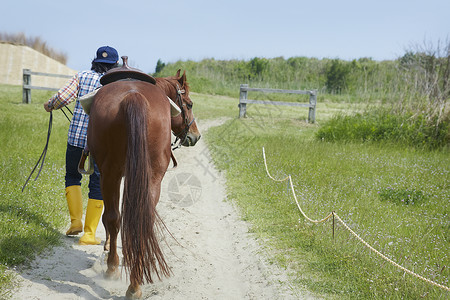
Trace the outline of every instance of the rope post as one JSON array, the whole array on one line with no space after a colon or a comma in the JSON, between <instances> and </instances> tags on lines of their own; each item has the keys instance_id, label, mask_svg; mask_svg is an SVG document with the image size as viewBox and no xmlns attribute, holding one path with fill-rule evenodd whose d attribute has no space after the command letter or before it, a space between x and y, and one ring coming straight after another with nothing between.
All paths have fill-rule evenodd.
<instances>
[{"instance_id":1,"label":"rope post","mask_svg":"<svg viewBox=\"0 0 450 300\"><path fill-rule=\"evenodd\" d=\"M317 90L311 90L310 93L310 97L309 101L310 105L309 109L308 122L311 123L315 123L315 114L317 99Z\"/></svg>"},{"instance_id":2,"label":"rope post","mask_svg":"<svg viewBox=\"0 0 450 300\"><path fill-rule=\"evenodd\" d=\"M333 215L332 226L332 232L333 242L335 242L335 215L333 210L332 215Z\"/></svg>"},{"instance_id":3,"label":"rope post","mask_svg":"<svg viewBox=\"0 0 450 300\"><path fill-rule=\"evenodd\" d=\"M239 118L247 117L246 116L246 107L247 93L248 84L241 84L240 87L240 95L238 107L239 107Z\"/></svg>"},{"instance_id":4,"label":"rope post","mask_svg":"<svg viewBox=\"0 0 450 300\"><path fill-rule=\"evenodd\" d=\"M31 88L30 90L31 82L31 70L29 69L23 69L23 103L26 104L30 104L31 102Z\"/></svg>"}]
</instances>

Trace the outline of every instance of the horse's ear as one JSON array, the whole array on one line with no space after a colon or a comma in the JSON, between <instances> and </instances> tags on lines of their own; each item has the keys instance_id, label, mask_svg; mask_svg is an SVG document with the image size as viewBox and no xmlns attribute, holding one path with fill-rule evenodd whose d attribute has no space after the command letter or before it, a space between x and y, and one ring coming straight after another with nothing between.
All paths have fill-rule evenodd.
<instances>
[{"instance_id":1,"label":"horse's ear","mask_svg":"<svg viewBox=\"0 0 450 300\"><path fill-rule=\"evenodd\" d=\"M181 69L178 69L177 74L176 72L176 77L180 77Z\"/></svg>"},{"instance_id":2,"label":"horse's ear","mask_svg":"<svg viewBox=\"0 0 450 300\"><path fill-rule=\"evenodd\" d=\"M181 86L185 86L184 85L186 81L186 71L184 71L182 76L178 79L178 83L179 82ZM179 75L178 76L179 78Z\"/></svg>"}]
</instances>

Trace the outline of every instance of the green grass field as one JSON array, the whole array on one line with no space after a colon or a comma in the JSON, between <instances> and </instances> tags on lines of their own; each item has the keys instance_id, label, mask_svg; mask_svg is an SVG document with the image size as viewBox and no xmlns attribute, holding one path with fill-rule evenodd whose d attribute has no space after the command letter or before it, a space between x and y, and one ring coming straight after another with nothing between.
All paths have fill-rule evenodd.
<instances>
[{"instance_id":1,"label":"green grass field","mask_svg":"<svg viewBox=\"0 0 450 300\"><path fill-rule=\"evenodd\" d=\"M308 110L303 108L284 108L259 105L248 106L248 118L238 119L238 99L192 93L195 114L199 122L209 119L228 118L224 125L212 128L204 135L218 168L225 171L227 182L227 197L239 207L243 219L249 222L251 231L263 242L272 254L268 259L290 272L292 285L302 286L326 298L351 299L371 298L434 299L448 299L449 293L402 272L372 254L337 223L334 241L331 222L311 224L301 216L286 183L274 182L266 176L261 147L265 147L270 173L277 178L291 174L302 209L314 220L334 210L351 228L369 243L395 261L419 274L444 285L449 286L450 220L449 216L450 184L450 157L448 150L427 151L386 143L330 143L317 140L315 134L320 126L337 112L356 111L364 108L359 104L322 102L319 94L316 124L307 124ZM42 103L52 94L33 91L33 104L27 105L21 104L21 87L0 86L0 161L1 165L0 206L0 297L6 295L8 284L15 283L6 269L23 266L35 255L58 243L68 220L64 195L64 155L68 122L62 113L55 111L53 130L45 166L39 179L31 182L22 194L21 188L38 158L45 143L49 115L43 110Z\"/></svg>"},{"instance_id":2,"label":"green grass field","mask_svg":"<svg viewBox=\"0 0 450 300\"><path fill-rule=\"evenodd\" d=\"M1 167L0 182L0 298L7 296L8 292L7 287L14 283L13 276L6 268L23 267L37 254L47 251L48 247L58 244L62 235L62 230L68 222L67 206L64 195L65 151L67 140L67 132L69 123L62 113L58 112L54 113L52 132L45 164L37 181L33 181L38 172L36 170L32 178L23 192L22 187L37 161L45 145L47 134L49 115L43 108L42 103L51 96L51 92L32 91L32 104L22 104L22 87L0 85L0 163Z\"/></svg>"},{"instance_id":3,"label":"green grass field","mask_svg":"<svg viewBox=\"0 0 450 300\"><path fill-rule=\"evenodd\" d=\"M320 126L305 123L308 110L276 109L252 106L248 110L248 119L232 119L222 126L210 129L206 137L218 167L226 172L228 197L241 208L242 217L252 224L251 231L263 240L274 254L271 261L285 267L292 275L292 281L328 298L385 298L413 299L417 298L446 299L450 293L402 272L372 253L347 232L342 225L336 224L335 239L332 238L332 222L313 224L307 221L299 212L287 184L274 182L266 176L261 147L265 147L270 172L278 179L291 174L300 204L309 217L320 220L333 210L357 233L370 244L393 260L407 268L441 284L448 286L449 275L450 231L449 207L450 193L450 157L448 150L436 151L423 151L390 143L331 143L319 141L314 135ZM360 108L341 105L338 109L331 103L319 104L317 120L319 124L329 117L328 109L344 111Z\"/></svg>"}]
</instances>

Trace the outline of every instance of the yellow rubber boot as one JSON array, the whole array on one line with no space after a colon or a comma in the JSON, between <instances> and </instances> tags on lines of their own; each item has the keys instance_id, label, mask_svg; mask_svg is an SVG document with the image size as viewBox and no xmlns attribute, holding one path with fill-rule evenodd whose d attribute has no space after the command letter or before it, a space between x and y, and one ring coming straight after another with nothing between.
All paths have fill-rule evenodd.
<instances>
[{"instance_id":1,"label":"yellow rubber boot","mask_svg":"<svg viewBox=\"0 0 450 300\"><path fill-rule=\"evenodd\" d=\"M84 229L84 235L80 238L79 243L81 245L95 245L100 244L101 240L100 238L96 238L95 235L99 221L103 211L103 200L89 199L86 212L85 224Z\"/></svg>"},{"instance_id":2,"label":"yellow rubber boot","mask_svg":"<svg viewBox=\"0 0 450 300\"><path fill-rule=\"evenodd\" d=\"M82 216L83 208L82 203L82 199L81 186L77 185L66 187L66 197L68 205L71 221L71 225L65 235L76 235L83 231Z\"/></svg>"}]
</instances>

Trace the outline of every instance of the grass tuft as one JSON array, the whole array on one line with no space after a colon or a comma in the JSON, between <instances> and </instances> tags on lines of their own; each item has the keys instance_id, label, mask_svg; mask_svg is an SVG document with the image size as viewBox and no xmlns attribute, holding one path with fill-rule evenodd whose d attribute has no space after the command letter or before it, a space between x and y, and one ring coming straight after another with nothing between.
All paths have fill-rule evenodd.
<instances>
[{"instance_id":1,"label":"grass tuft","mask_svg":"<svg viewBox=\"0 0 450 300\"><path fill-rule=\"evenodd\" d=\"M378 192L381 199L385 201L389 201L396 204L407 205L411 205L423 203L428 198L422 191L418 191L413 189L395 189L388 187Z\"/></svg>"}]
</instances>

